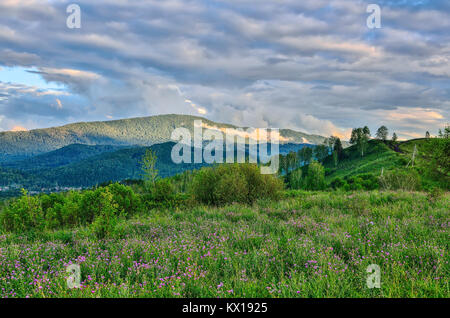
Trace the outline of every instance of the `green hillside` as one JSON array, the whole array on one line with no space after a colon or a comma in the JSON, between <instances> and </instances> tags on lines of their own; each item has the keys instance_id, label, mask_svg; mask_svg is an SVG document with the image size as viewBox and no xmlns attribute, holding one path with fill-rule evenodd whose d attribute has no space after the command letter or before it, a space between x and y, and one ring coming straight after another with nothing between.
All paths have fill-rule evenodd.
<instances>
[{"instance_id":1,"label":"green hillside","mask_svg":"<svg viewBox=\"0 0 450 318\"><path fill-rule=\"evenodd\" d=\"M201 120L204 124L221 128L239 128L232 125L217 123L201 117L185 115L160 115L156 116L97 122L84 122L71 124L59 127L16 132L0 132L0 162L12 161L29 157L55 150L73 144L100 145L125 146L133 146L137 145L146 146L170 141L171 134L175 128L184 127L193 132L194 120ZM317 144L323 142L324 137L316 135L310 135L292 130L282 129L279 133L294 143L310 143Z\"/></svg>"},{"instance_id":2,"label":"green hillside","mask_svg":"<svg viewBox=\"0 0 450 318\"><path fill-rule=\"evenodd\" d=\"M439 143L446 143L448 148L449 141L446 139L425 138L405 141L394 143L390 141L385 142L378 140L370 140L366 153L362 158L354 145L344 150L343 155L336 166L332 156L328 156L323 162L326 174L326 181L329 182L337 178L347 179L352 177L370 174L376 176L380 176L382 172L387 172L391 170L402 171L405 173L416 173L420 180L422 187L431 188L435 186L439 186L443 188L448 188L450 183L449 172L433 173L433 170L431 158L435 156L435 150ZM416 149L413 165L412 161L414 149Z\"/></svg>"},{"instance_id":3,"label":"green hillside","mask_svg":"<svg viewBox=\"0 0 450 318\"><path fill-rule=\"evenodd\" d=\"M60 153L70 153L76 149L82 150L81 154L86 155L86 151L90 149L94 149L98 150L100 148L89 146L69 146L52 153L30 159L30 163L34 161L43 168L26 171L8 168L0 168L0 185L7 186L13 184L18 184L27 188L52 187L56 185L62 186L79 187L86 187L109 181L118 181L128 179L137 179L141 178L141 159L147 149L154 151L158 159L156 165L160 177L168 177L187 170L198 169L206 164L173 164L171 157L171 153L174 143L170 142L168 143L158 144L148 147L133 147L100 153L66 165L44 168L44 162L38 159L50 157L54 159L59 159L64 158ZM55 165L50 160L49 165ZM25 168L30 168L31 166L26 165ZM107 147L102 149L113 149ZM74 152L79 156L78 152ZM57 157L55 153L59 154Z\"/></svg>"},{"instance_id":4,"label":"green hillside","mask_svg":"<svg viewBox=\"0 0 450 318\"><path fill-rule=\"evenodd\" d=\"M342 178L360 174L368 173L381 174L381 169L388 170L397 167L401 167L405 165L406 156L395 151L386 144L378 140L370 140L366 153L363 158L354 146L344 149L342 158L336 166L331 155L324 160L323 164L327 172L326 177L330 180L337 177L341 177Z\"/></svg>"},{"instance_id":5,"label":"green hillside","mask_svg":"<svg viewBox=\"0 0 450 318\"><path fill-rule=\"evenodd\" d=\"M90 186L108 181L120 181L126 179L141 179L141 165L140 161L147 148L155 151L158 158L157 167L161 177L171 176L184 171L200 168L203 164L173 164L171 157L171 150L175 143L171 142L146 147L136 146L132 147L99 145L95 146L76 144L20 161L0 164L0 186L8 186L12 185L23 186L30 189L48 188L57 185L61 186L80 187ZM306 145L303 144L289 144L281 144L279 148L281 154L299 150Z\"/></svg>"},{"instance_id":6,"label":"green hillside","mask_svg":"<svg viewBox=\"0 0 450 318\"><path fill-rule=\"evenodd\" d=\"M22 160L5 163L3 164L3 168L16 169L24 171L35 171L43 169L53 168L62 166L77 162L103 153L114 152L124 147L119 146L101 145L90 146L92 145L74 144L56 150L29 158Z\"/></svg>"}]
</instances>

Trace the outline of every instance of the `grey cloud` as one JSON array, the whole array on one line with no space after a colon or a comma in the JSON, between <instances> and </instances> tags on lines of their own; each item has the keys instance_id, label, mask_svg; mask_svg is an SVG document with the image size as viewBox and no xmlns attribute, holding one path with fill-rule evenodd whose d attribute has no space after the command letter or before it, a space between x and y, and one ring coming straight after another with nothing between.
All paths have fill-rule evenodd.
<instances>
[{"instance_id":1,"label":"grey cloud","mask_svg":"<svg viewBox=\"0 0 450 318\"><path fill-rule=\"evenodd\" d=\"M434 109L447 118L450 81L450 47L447 26L450 15L444 2L422 7L383 5L383 29L370 31L365 25L367 1L334 0L330 1L315 0L301 1L292 0L188 1L175 0L142 2L119 0L93 2L79 0L82 11L82 29L70 30L65 27L65 7L69 2L31 1L26 9L11 5L0 4L0 46L0 65L34 66L46 81L64 84L69 92L78 97L66 102L63 112L54 114L43 105L53 102L47 97L23 94L8 99L10 104L1 114L8 120L22 120L40 115L53 118L55 124L65 118L77 120L100 120L110 116L115 118L173 112L198 114L186 99L207 110L208 118L245 125L273 125L326 134L336 130L342 132L363 122L378 126L383 118L369 116L372 111L392 110L425 107ZM59 70L78 70L82 73L67 73ZM404 119L408 127L413 127L410 120ZM79 76L94 73L97 77ZM400 128L401 122L392 122Z\"/></svg>"}]
</instances>

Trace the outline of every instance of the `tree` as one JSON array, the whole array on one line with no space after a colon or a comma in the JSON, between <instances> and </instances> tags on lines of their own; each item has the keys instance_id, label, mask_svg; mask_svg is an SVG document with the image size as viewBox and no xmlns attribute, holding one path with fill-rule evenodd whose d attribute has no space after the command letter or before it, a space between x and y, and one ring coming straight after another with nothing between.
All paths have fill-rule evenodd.
<instances>
[{"instance_id":1,"label":"tree","mask_svg":"<svg viewBox=\"0 0 450 318\"><path fill-rule=\"evenodd\" d=\"M144 180L152 185L154 185L156 180L158 176L158 171L155 167L156 165L157 157L155 153L151 150L147 149L142 159L141 163L141 167L143 171L143 176Z\"/></svg>"},{"instance_id":2,"label":"tree","mask_svg":"<svg viewBox=\"0 0 450 318\"><path fill-rule=\"evenodd\" d=\"M333 136L329 136L331 137L325 139L323 143L331 149L333 149L333 148L335 144L337 138L338 140L338 137Z\"/></svg>"},{"instance_id":3,"label":"tree","mask_svg":"<svg viewBox=\"0 0 450 318\"><path fill-rule=\"evenodd\" d=\"M372 136L371 135L370 130L368 127L368 126L364 126L363 129L363 133L368 137Z\"/></svg>"},{"instance_id":4,"label":"tree","mask_svg":"<svg viewBox=\"0 0 450 318\"><path fill-rule=\"evenodd\" d=\"M361 154L361 157L365 156L364 155L365 150L367 149L367 145L370 137L370 132L369 128L366 126L363 128L354 128L351 135L350 144L355 145L356 145L358 150Z\"/></svg>"},{"instance_id":5,"label":"tree","mask_svg":"<svg viewBox=\"0 0 450 318\"><path fill-rule=\"evenodd\" d=\"M379 127L376 133L376 137L381 140L386 141L387 139L388 133L388 129L387 127L383 125L384 126Z\"/></svg>"},{"instance_id":6,"label":"tree","mask_svg":"<svg viewBox=\"0 0 450 318\"><path fill-rule=\"evenodd\" d=\"M315 161L314 161L308 166L308 170L307 175L305 179L305 186L307 190L323 190L325 187L325 171L323 166L319 163Z\"/></svg>"},{"instance_id":7,"label":"tree","mask_svg":"<svg viewBox=\"0 0 450 318\"><path fill-rule=\"evenodd\" d=\"M297 151L297 161L300 165L301 164L304 162L304 149L306 148L303 148Z\"/></svg>"},{"instance_id":8,"label":"tree","mask_svg":"<svg viewBox=\"0 0 450 318\"><path fill-rule=\"evenodd\" d=\"M314 154L316 158L319 162L321 162L328 156L329 152L329 148L325 145L317 145L314 149Z\"/></svg>"},{"instance_id":9,"label":"tree","mask_svg":"<svg viewBox=\"0 0 450 318\"><path fill-rule=\"evenodd\" d=\"M291 189L300 189L302 185L302 171L300 168L291 172L291 173L289 176L289 185Z\"/></svg>"},{"instance_id":10,"label":"tree","mask_svg":"<svg viewBox=\"0 0 450 318\"><path fill-rule=\"evenodd\" d=\"M429 139L430 138L430 134L429 131L426 131L425 138Z\"/></svg>"},{"instance_id":11,"label":"tree","mask_svg":"<svg viewBox=\"0 0 450 318\"><path fill-rule=\"evenodd\" d=\"M286 173L288 173L291 169L295 169L296 168L297 160L295 152L291 152L286 155L287 165L287 169Z\"/></svg>"},{"instance_id":12,"label":"tree","mask_svg":"<svg viewBox=\"0 0 450 318\"><path fill-rule=\"evenodd\" d=\"M439 137L442 138L450 138L450 125L448 125L444 128L444 132L443 133L441 129L439 129Z\"/></svg>"},{"instance_id":13,"label":"tree","mask_svg":"<svg viewBox=\"0 0 450 318\"><path fill-rule=\"evenodd\" d=\"M338 159L342 159L343 151L343 147L340 138L336 137L333 150L336 152L337 152Z\"/></svg>"},{"instance_id":14,"label":"tree","mask_svg":"<svg viewBox=\"0 0 450 318\"><path fill-rule=\"evenodd\" d=\"M396 142L398 138L395 132L394 131L392 138L392 142Z\"/></svg>"},{"instance_id":15,"label":"tree","mask_svg":"<svg viewBox=\"0 0 450 318\"><path fill-rule=\"evenodd\" d=\"M333 158L333 162L335 167L337 167L339 160L339 156L337 152L338 151L333 151L333 155L332 153Z\"/></svg>"},{"instance_id":16,"label":"tree","mask_svg":"<svg viewBox=\"0 0 450 318\"><path fill-rule=\"evenodd\" d=\"M308 147L306 147L302 149L304 151L303 155L304 155L303 157L305 164L309 164L313 156L313 152L312 148Z\"/></svg>"}]
</instances>

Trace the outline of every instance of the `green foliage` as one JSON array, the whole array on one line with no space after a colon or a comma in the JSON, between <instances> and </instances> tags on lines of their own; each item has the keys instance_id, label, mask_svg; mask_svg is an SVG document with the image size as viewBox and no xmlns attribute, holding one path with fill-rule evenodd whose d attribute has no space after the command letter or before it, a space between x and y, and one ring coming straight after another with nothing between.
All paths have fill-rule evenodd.
<instances>
[{"instance_id":1,"label":"green foliage","mask_svg":"<svg viewBox=\"0 0 450 318\"><path fill-rule=\"evenodd\" d=\"M171 150L174 145L173 141L168 143L158 144L148 147L133 147L125 148L113 151L108 151L60 166L56 163L49 163L44 160L49 157L43 156L40 161L35 160L32 162L37 162L39 169L23 171L9 168L0 168L0 185L6 185L19 184L28 189L37 189L59 186L70 187L91 187L99 184L124 180L129 179L138 179L142 178L142 158L145 154L147 150L152 151L158 159L154 168L158 171L158 175L162 178L175 175L186 170L190 170L197 169L208 164L203 163L199 164L189 163L174 164L171 158ZM24 169L32 168L31 163L24 166ZM47 165L53 167L42 168Z\"/></svg>"},{"instance_id":2,"label":"green foliage","mask_svg":"<svg viewBox=\"0 0 450 318\"><path fill-rule=\"evenodd\" d=\"M180 194L176 193L175 189L172 183L169 179L158 179L153 186L149 187L151 188L146 187L147 193L143 196L146 207L150 209L155 208L172 208L180 206L184 204L187 198Z\"/></svg>"},{"instance_id":3,"label":"green foliage","mask_svg":"<svg viewBox=\"0 0 450 318\"><path fill-rule=\"evenodd\" d=\"M370 136L370 132L369 128L366 126L363 128L354 128L352 131L351 135L350 144L355 145L356 145L357 148L361 155L361 157L363 157L368 145L369 140Z\"/></svg>"},{"instance_id":4,"label":"green foliage","mask_svg":"<svg viewBox=\"0 0 450 318\"><path fill-rule=\"evenodd\" d=\"M308 171L305 180L305 189L308 190L321 190L325 189L326 184L325 183L325 170L323 166L319 163L314 161L308 166Z\"/></svg>"},{"instance_id":5,"label":"green foliage","mask_svg":"<svg viewBox=\"0 0 450 318\"><path fill-rule=\"evenodd\" d=\"M95 207L97 210L95 214L95 217L91 225L92 230L95 235L100 239L110 236L113 232L119 220L119 213L120 215L119 205L115 202L113 194L107 190L98 193L98 196L95 201L96 206Z\"/></svg>"},{"instance_id":6,"label":"green foliage","mask_svg":"<svg viewBox=\"0 0 450 318\"><path fill-rule=\"evenodd\" d=\"M338 178L335 178L331 181L330 186L334 189L339 189L344 188L345 185L347 185L347 182L341 178L340 177L336 177Z\"/></svg>"},{"instance_id":7,"label":"green foliage","mask_svg":"<svg viewBox=\"0 0 450 318\"><path fill-rule=\"evenodd\" d=\"M380 188L384 190L395 190L412 191L416 191L421 189L421 180L417 170L413 169L404 169L402 170L398 169L385 172L380 178Z\"/></svg>"},{"instance_id":8,"label":"green foliage","mask_svg":"<svg viewBox=\"0 0 450 318\"><path fill-rule=\"evenodd\" d=\"M384 125L379 128L378 129L376 133L376 137L380 140L386 141L388 136L388 128Z\"/></svg>"},{"instance_id":9,"label":"green foliage","mask_svg":"<svg viewBox=\"0 0 450 318\"><path fill-rule=\"evenodd\" d=\"M104 222L110 220L114 223L117 218L124 218L132 216L138 213L142 209L141 199L135 194L131 188L126 186L115 183L108 186L82 192L71 191L66 193L53 193L49 195L34 196L30 196L24 190L22 197L12 200L0 213L0 224L4 230L14 232L22 232L32 230L67 228L88 225L92 223L96 223L95 227L98 229L105 226Z\"/></svg>"},{"instance_id":10,"label":"green foliage","mask_svg":"<svg viewBox=\"0 0 450 318\"><path fill-rule=\"evenodd\" d=\"M220 177L217 172L217 168L207 167L208 168L203 168L198 171L193 178L190 190L192 191L195 200L209 205L216 204L217 200L215 196L215 188L218 181Z\"/></svg>"},{"instance_id":11,"label":"green foliage","mask_svg":"<svg viewBox=\"0 0 450 318\"><path fill-rule=\"evenodd\" d=\"M117 183L113 183L106 187L108 191L112 194L113 200L117 205L121 215L125 215L124 216L137 214L141 208L141 201L140 197L135 194L131 187L127 186Z\"/></svg>"},{"instance_id":12,"label":"green foliage","mask_svg":"<svg viewBox=\"0 0 450 318\"><path fill-rule=\"evenodd\" d=\"M264 175L260 173L259 167L255 164L244 163L246 164L225 164L213 167L203 168L196 173L193 180L191 190L196 201L207 204L214 205L222 205L229 204L234 202L252 204L259 199L278 199L282 187L282 183L279 179L272 175Z\"/></svg>"},{"instance_id":13,"label":"green foliage","mask_svg":"<svg viewBox=\"0 0 450 318\"><path fill-rule=\"evenodd\" d=\"M303 180L302 178L303 172L302 174L302 169L296 169L289 174L288 179L289 188L292 189L301 189L303 184Z\"/></svg>"},{"instance_id":14,"label":"green foliage","mask_svg":"<svg viewBox=\"0 0 450 318\"><path fill-rule=\"evenodd\" d=\"M109 235L102 239L93 238L92 228L81 227L76 229L20 234L7 233L0 235L0 298L37 298L50 297L93 298L184 298L192 296L206 298L325 298L448 298L448 224L450 205L450 195L445 193L431 202L427 193L389 192L357 192L350 194L339 192L312 192L291 190L284 199L276 202L258 201L254 206L236 205L223 207L199 206L172 213L162 210L151 211L148 215L119 222ZM68 289L63 264L80 263L82 274L82 288ZM382 271L381 288L366 288L367 267L371 264L378 264Z\"/></svg>"},{"instance_id":15,"label":"green foliage","mask_svg":"<svg viewBox=\"0 0 450 318\"><path fill-rule=\"evenodd\" d=\"M14 201L1 212L0 217L0 223L6 231L21 232L32 230L42 230L44 227L44 223L45 217L39 199L40 198L29 196L26 190L22 190L22 197Z\"/></svg>"},{"instance_id":16,"label":"green foliage","mask_svg":"<svg viewBox=\"0 0 450 318\"><path fill-rule=\"evenodd\" d=\"M153 185L155 182L158 176L158 170L154 167L156 166L157 158L156 154L151 150L147 149L143 157L142 156L142 160L141 165L142 163L143 177L144 181Z\"/></svg>"},{"instance_id":17,"label":"green foliage","mask_svg":"<svg viewBox=\"0 0 450 318\"><path fill-rule=\"evenodd\" d=\"M394 142L396 142L398 138L396 133L394 132L392 136L392 142L396 143Z\"/></svg>"},{"instance_id":18,"label":"green foliage","mask_svg":"<svg viewBox=\"0 0 450 318\"><path fill-rule=\"evenodd\" d=\"M381 174L381 169L388 170L392 168L405 166L407 162L403 163L399 162L404 158L398 153L390 149L388 145L378 140L369 140L364 157L361 157L360 153L356 145L350 147L343 150L342 157L336 166L332 156L327 157L324 161L323 164L328 171L326 175L327 182L331 182L335 177L345 178L362 174L371 173L377 175Z\"/></svg>"},{"instance_id":19,"label":"green foliage","mask_svg":"<svg viewBox=\"0 0 450 318\"><path fill-rule=\"evenodd\" d=\"M320 162L324 160L329 154L329 148L325 145L317 145L314 149L314 155L316 159Z\"/></svg>"},{"instance_id":20,"label":"green foliage","mask_svg":"<svg viewBox=\"0 0 450 318\"><path fill-rule=\"evenodd\" d=\"M424 149L427 154L430 154L424 159L424 164L428 169L429 172L434 178L446 180L448 183L450 180L450 138L436 138L438 139L429 140L425 145Z\"/></svg>"}]
</instances>

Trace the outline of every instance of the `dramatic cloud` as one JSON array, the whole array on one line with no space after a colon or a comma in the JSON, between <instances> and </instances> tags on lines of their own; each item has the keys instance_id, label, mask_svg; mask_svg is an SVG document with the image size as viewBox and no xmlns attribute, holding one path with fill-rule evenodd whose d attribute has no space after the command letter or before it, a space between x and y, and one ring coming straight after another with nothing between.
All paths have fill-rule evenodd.
<instances>
[{"instance_id":1,"label":"dramatic cloud","mask_svg":"<svg viewBox=\"0 0 450 318\"><path fill-rule=\"evenodd\" d=\"M245 126L260 127L290 128L316 134L347 137L352 127L367 125L373 130L384 124L403 138L423 136L427 129L433 134L450 119L450 6L448 1L377 1L382 9L382 29L369 29L366 24L368 4L375 1L333 0L168 0L130 1L126 0L80 1L82 29L69 29L66 25L68 1L5 0L0 3L0 66L40 77L46 85L31 84L26 76L10 79L0 73L0 129L45 127L75 121L102 120L167 113L179 113L201 115L213 120Z\"/></svg>"}]
</instances>

